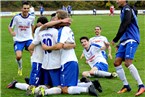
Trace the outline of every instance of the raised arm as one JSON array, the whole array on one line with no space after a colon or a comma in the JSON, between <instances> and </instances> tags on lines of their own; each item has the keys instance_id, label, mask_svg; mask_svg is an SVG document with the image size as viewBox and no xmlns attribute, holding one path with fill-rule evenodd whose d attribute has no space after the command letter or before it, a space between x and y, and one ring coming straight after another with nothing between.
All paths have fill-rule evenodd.
<instances>
[{"instance_id":1,"label":"raised arm","mask_svg":"<svg viewBox=\"0 0 145 97\"><path fill-rule=\"evenodd\" d=\"M64 23L64 25L70 24L71 22L71 18L66 18L62 20L52 21L49 22L44 24L43 26L42 24L40 31L41 31L47 28L47 27L51 27L55 25L63 23L62 24Z\"/></svg>"}]
</instances>

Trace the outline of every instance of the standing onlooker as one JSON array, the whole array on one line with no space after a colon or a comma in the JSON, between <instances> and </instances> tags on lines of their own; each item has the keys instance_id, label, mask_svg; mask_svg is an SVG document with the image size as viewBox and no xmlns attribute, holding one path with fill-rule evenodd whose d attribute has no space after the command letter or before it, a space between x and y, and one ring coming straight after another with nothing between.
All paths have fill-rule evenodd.
<instances>
[{"instance_id":1,"label":"standing onlooker","mask_svg":"<svg viewBox=\"0 0 145 97\"><path fill-rule=\"evenodd\" d=\"M62 9L62 10L67 11L67 9L63 4Z\"/></svg>"},{"instance_id":2,"label":"standing onlooker","mask_svg":"<svg viewBox=\"0 0 145 97\"><path fill-rule=\"evenodd\" d=\"M43 16L44 10L44 8L42 4L40 7L40 15Z\"/></svg>"},{"instance_id":3,"label":"standing onlooker","mask_svg":"<svg viewBox=\"0 0 145 97\"><path fill-rule=\"evenodd\" d=\"M114 11L115 9L113 5L111 6L110 7L110 12L109 16L112 15L114 15Z\"/></svg>"},{"instance_id":4,"label":"standing onlooker","mask_svg":"<svg viewBox=\"0 0 145 97\"><path fill-rule=\"evenodd\" d=\"M119 76L122 81L124 86L123 87L118 93L122 93L131 91L130 85L129 84L126 78L124 70L121 64L122 64L123 60L125 60L125 65L129 70L131 74L137 82L138 84L138 90L135 96L138 96L144 93L145 89L144 85L141 79L137 69L132 62L133 62L134 56L138 46L140 42L140 37L138 24L137 19L137 14L135 14L135 11L127 4L127 0L117 0L117 3L120 8L121 6L121 23L118 32L115 37L112 41L112 45L113 45L118 42L119 39L120 41L119 47L116 54L116 58L114 62L114 65Z\"/></svg>"},{"instance_id":5,"label":"standing onlooker","mask_svg":"<svg viewBox=\"0 0 145 97\"><path fill-rule=\"evenodd\" d=\"M72 7L69 5L68 4L67 10L69 15L72 16L71 11L72 11Z\"/></svg>"},{"instance_id":6,"label":"standing onlooker","mask_svg":"<svg viewBox=\"0 0 145 97\"><path fill-rule=\"evenodd\" d=\"M96 15L96 9L94 7L93 11L93 15Z\"/></svg>"},{"instance_id":7,"label":"standing onlooker","mask_svg":"<svg viewBox=\"0 0 145 97\"><path fill-rule=\"evenodd\" d=\"M13 37L14 43L14 48L16 56L16 60L18 64L18 75L22 76L22 52L24 48L24 46L27 51L28 49L28 48L31 43L33 38L32 35L32 31L34 27L34 25L33 27L34 23L35 17L30 15L28 12L29 12L29 10L30 6L28 2L24 2L22 5L22 13L16 15L16 17L15 15L11 21L8 29L10 33ZM14 31L13 29L14 27Z\"/></svg>"}]
</instances>

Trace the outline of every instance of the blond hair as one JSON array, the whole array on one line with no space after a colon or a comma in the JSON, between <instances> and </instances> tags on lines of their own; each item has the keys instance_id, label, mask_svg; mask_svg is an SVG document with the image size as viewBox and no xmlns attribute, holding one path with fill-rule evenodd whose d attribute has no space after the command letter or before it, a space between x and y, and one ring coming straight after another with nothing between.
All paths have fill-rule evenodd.
<instances>
[{"instance_id":1,"label":"blond hair","mask_svg":"<svg viewBox=\"0 0 145 97\"><path fill-rule=\"evenodd\" d=\"M57 17L58 19L62 19L67 18L69 17L68 12L63 10L58 10L56 11Z\"/></svg>"}]
</instances>

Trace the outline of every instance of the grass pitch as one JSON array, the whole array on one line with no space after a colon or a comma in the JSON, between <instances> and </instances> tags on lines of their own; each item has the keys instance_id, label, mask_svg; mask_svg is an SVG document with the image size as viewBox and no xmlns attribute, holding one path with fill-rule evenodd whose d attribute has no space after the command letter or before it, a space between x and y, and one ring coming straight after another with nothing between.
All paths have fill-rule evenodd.
<instances>
[{"instance_id":1,"label":"grass pitch","mask_svg":"<svg viewBox=\"0 0 145 97\"><path fill-rule=\"evenodd\" d=\"M21 90L15 89L8 89L6 88L7 84L14 80L15 79L19 81L20 82L25 82L24 79L25 77L29 77L30 72L31 68L30 59L30 54L26 51L24 49L23 56L23 76L21 77L17 75L17 65L15 61L15 56L13 46L13 40L11 35L9 34L8 29L8 24L9 24L12 17L2 17L1 20L1 91L1 97L24 97L26 96L26 92ZM73 31L75 34L75 38L77 45L75 50L79 61L79 70L80 68L79 78L81 78L81 73L85 70L89 70L90 68L86 63L85 65L85 60L84 58L80 60L80 56L82 52L82 48L79 39L82 36L88 36L89 38L95 36L94 30L95 26L100 25L102 28L102 35L105 35L108 39L108 41L111 41L117 33L120 22L120 18L119 15L112 16L104 15L95 15L97 16L89 15L80 15L78 16L72 16L73 21L71 27ZM135 94L138 88L136 82L131 75L127 68L126 69L123 63L123 65L128 81L132 89L132 91L128 93L120 94L115 93L122 88L122 83L120 79L119 78L109 79L103 78L99 78L99 80L101 84L103 89L103 93L99 93L100 97L134 97ZM133 63L137 68L142 79L143 83L145 83L145 40L144 42L145 36L145 16L143 15L139 15L138 17L138 21L140 29L141 42L136 53L135 58ZM73 95L66 95L63 94L59 95L50 95L50 97L88 97L91 96L87 94ZM109 71L111 72L115 71L113 64L114 59L115 55L115 49L113 46L112 49L113 60L108 59L109 67ZM145 97L145 92L144 94L139 97ZM95 78L91 78L92 80ZM49 15L48 18L50 18ZM32 97L34 96L29 96Z\"/></svg>"}]
</instances>

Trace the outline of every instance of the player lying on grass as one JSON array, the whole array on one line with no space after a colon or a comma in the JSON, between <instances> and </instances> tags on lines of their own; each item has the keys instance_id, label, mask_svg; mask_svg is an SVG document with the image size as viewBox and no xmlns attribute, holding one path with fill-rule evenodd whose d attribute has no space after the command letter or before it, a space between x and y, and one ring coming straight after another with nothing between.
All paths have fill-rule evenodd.
<instances>
[{"instance_id":1,"label":"player lying on grass","mask_svg":"<svg viewBox=\"0 0 145 97\"><path fill-rule=\"evenodd\" d=\"M35 97L41 97L45 95L60 94L61 94L62 91L60 87L53 87L49 88L45 86L47 85L39 85L38 87L34 88L32 88L29 84L25 83L21 83L15 80L13 81L7 85L8 90L9 89L13 89L16 88L21 90L25 90L28 92L25 94L29 94L30 96L30 91L31 93L31 94L35 94ZM91 95L97 96L99 95L95 93L97 93L95 89L96 89L100 92L102 92L102 88L98 80L97 79L92 81L91 81L87 78L81 78L83 79L79 79L81 80L79 81L77 86L70 87L68 90L69 93L67 94L76 94L85 93L89 93ZM30 90L31 88L31 91Z\"/></svg>"},{"instance_id":2,"label":"player lying on grass","mask_svg":"<svg viewBox=\"0 0 145 97\"><path fill-rule=\"evenodd\" d=\"M90 65L91 69L90 71L85 71L81 74L85 77L92 77L90 76L104 77L108 78L117 77L117 75L114 71L113 73L108 72L108 64L106 60L103 56L101 52L104 48L105 50L105 47L102 47L96 43L97 44L90 44L88 37L84 36L80 38L80 41L83 47L84 48L83 53L85 56L87 63Z\"/></svg>"}]
</instances>

